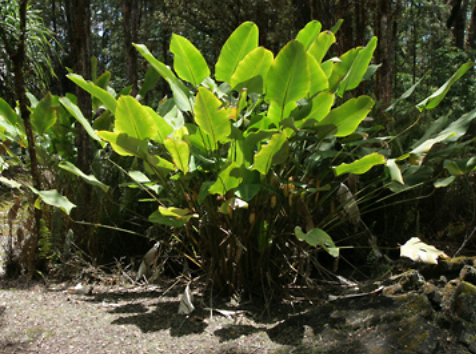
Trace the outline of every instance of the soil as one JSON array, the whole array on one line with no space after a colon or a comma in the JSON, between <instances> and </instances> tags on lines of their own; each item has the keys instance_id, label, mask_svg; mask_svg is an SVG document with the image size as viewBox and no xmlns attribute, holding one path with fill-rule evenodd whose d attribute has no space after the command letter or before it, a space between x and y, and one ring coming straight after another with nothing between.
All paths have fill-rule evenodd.
<instances>
[{"instance_id":1,"label":"soil","mask_svg":"<svg viewBox=\"0 0 476 354\"><path fill-rule=\"evenodd\" d=\"M449 285L425 281L418 271L413 271L389 285L367 284L351 291L342 285L319 290L313 299L294 299L274 304L229 300L210 299L201 289L193 289L195 310L189 316L177 314L185 284L179 281L164 281L159 285L96 285L92 288L85 287L86 293L74 293L75 283L51 284L30 284L2 281L0 285L0 353L10 354L37 353L81 354L86 353L216 353L224 354L283 353L382 353L386 354L411 353L429 354L436 353L476 353L476 342L472 342L476 331L471 319L463 321L445 311L445 307L454 306L463 290L453 291L449 297L443 291ZM475 307L476 297L468 290L471 298L465 297L466 305ZM460 279L460 283L473 290L472 285ZM228 310L232 313L221 313L215 310ZM339 296L329 298L330 291ZM457 285L448 287L454 290Z\"/></svg>"}]
</instances>

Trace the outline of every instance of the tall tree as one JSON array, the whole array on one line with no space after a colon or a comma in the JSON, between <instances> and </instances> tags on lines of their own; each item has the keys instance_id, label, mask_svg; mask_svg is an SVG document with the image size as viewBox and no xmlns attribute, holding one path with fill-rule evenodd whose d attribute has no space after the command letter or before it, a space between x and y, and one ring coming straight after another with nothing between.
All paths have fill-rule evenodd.
<instances>
[{"instance_id":1,"label":"tall tree","mask_svg":"<svg viewBox=\"0 0 476 354\"><path fill-rule=\"evenodd\" d=\"M455 45L457 47L464 50L466 23L467 14L468 0L449 0L448 3L451 9L450 15L447 21L447 27L451 28Z\"/></svg>"},{"instance_id":2,"label":"tall tree","mask_svg":"<svg viewBox=\"0 0 476 354\"><path fill-rule=\"evenodd\" d=\"M137 92L138 69L137 64L137 51L132 44L137 42L140 23L140 15L139 0L122 0L123 25L124 33L124 43L126 62L126 67L128 84L132 86L132 95L136 96Z\"/></svg>"}]
</instances>

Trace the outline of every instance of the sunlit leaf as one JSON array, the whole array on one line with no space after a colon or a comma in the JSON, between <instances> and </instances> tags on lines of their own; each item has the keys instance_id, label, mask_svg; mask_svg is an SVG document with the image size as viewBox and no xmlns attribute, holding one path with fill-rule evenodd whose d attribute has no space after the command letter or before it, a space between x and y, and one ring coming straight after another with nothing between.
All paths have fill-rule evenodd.
<instances>
[{"instance_id":1,"label":"sunlit leaf","mask_svg":"<svg viewBox=\"0 0 476 354\"><path fill-rule=\"evenodd\" d=\"M287 147L288 142L285 133L277 133L279 134L274 134L268 144L264 145L261 149L255 156L254 164L252 169L259 171L262 175L266 175L270 169L273 164L278 162L275 159L278 155L282 149L286 149L286 153L285 157L287 157ZM282 160L281 156L279 160Z\"/></svg>"},{"instance_id":2,"label":"sunlit leaf","mask_svg":"<svg viewBox=\"0 0 476 354\"><path fill-rule=\"evenodd\" d=\"M300 42L304 45L305 49L308 50L309 48L313 43L319 34L322 28L322 26L320 22L315 20L310 22L302 29L301 29L296 37L296 40Z\"/></svg>"},{"instance_id":3,"label":"sunlit leaf","mask_svg":"<svg viewBox=\"0 0 476 354\"><path fill-rule=\"evenodd\" d=\"M309 52L315 59L320 64L327 53L331 45L336 42L335 34L330 31L325 31L320 33L317 38L313 41L312 45L308 48Z\"/></svg>"},{"instance_id":4,"label":"sunlit leaf","mask_svg":"<svg viewBox=\"0 0 476 354\"><path fill-rule=\"evenodd\" d=\"M164 142L165 147L169 152L176 167L185 174L188 173L189 169L190 150L188 144L183 141L178 142L175 139L167 138Z\"/></svg>"},{"instance_id":5,"label":"sunlit leaf","mask_svg":"<svg viewBox=\"0 0 476 354\"><path fill-rule=\"evenodd\" d=\"M230 79L230 85L236 90L240 90L245 87L250 92L255 92L262 93L264 89L265 81L270 67L273 61L273 56L272 52L259 46L250 52L241 60L236 69L236 70Z\"/></svg>"},{"instance_id":6,"label":"sunlit leaf","mask_svg":"<svg viewBox=\"0 0 476 354\"><path fill-rule=\"evenodd\" d=\"M362 158L351 163L350 164L344 163L334 168L336 176L339 176L346 173L363 174L370 170L370 169L376 165L385 164L386 157L382 155L377 153L373 153L362 157Z\"/></svg>"},{"instance_id":7,"label":"sunlit leaf","mask_svg":"<svg viewBox=\"0 0 476 354\"><path fill-rule=\"evenodd\" d=\"M409 258L414 261L419 263L434 264L438 264L438 258L445 258L447 259L451 258L442 251L437 249L433 246L427 244L423 242L417 237L413 237L404 244L404 245L400 247L400 256Z\"/></svg>"},{"instance_id":8,"label":"sunlit leaf","mask_svg":"<svg viewBox=\"0 0 476 354\"><path fill-rule=\"evenodd\" d=\"M49 92L37 105L30 116L31 123L36 132L40 135L42 135L50 128L55 124L56 120L56 110L52 106L52 97Z\"/></svg>"},{"instance_id":9,"label":"sunlit leaf","mask_svg":"<svg viewBox=\"0 0 476 354\"><path fill-rule=\"evenodd\" d=\"M59 167L75 175L80 177L87 183L91 185L96 186L100 188L105 192L107 192L109 188L109 186L103 183L97 179L94 175L90 174L89 175L84 173L77 167L71 163L67 161L62 161L59 165Z\"/></svg>"},{"instance_id":10,"label":"sunlit leaf","mask_svg":"<svg viewBox=\"0 0 476 354\"><path fill-rule=\"evenodd\" d=\"M257 26L251 22L244 22L233 32L222 47L215 69L215 77L217 81L230 82L231 77L234 73L239 63L247 54L258 46L258 37L259 31Z\"/></svg>"},{"instance_id":11,"label":"sunlit leaf","mask_svg":"<svg viewBox=\"0 0 476 354\"><path fill-rule=\"evenodd\" d=\"M207 77L210 75L210 71L204 58L197 48L187 39L177 34L173 34L170 44L170 50L174 55L174 70L180 78L192 84L196 87Z\"/></svg>"},{"instance_id":12,"label":"sunlit leaf","mask_svg":"<svg viewBox=\"0 0 476 354\"><path fill-rule=\"evenodd\" d=\"M67 77L76 84L89 93L103 102L107 109L113 113L115 112L117 103L115 99L109 92L102 88L89 81L86 81L82 76L75 74L68 74Z\"/></svg>"},{"instance_id":13,"label":"sunlit leaf","mask_svg":"<svg viewBox=\"0 0 476 354\"><path fill-rule=\"evenodd\" d=\"M76 205L70 202L68 198L65 197L58 193L56 189L51 190L39 191L32 186L28 186L32 191L40 197L43 202L47 204L58 208L64 211L68 216L71 211Z\"/></svg>"}]
</instances>

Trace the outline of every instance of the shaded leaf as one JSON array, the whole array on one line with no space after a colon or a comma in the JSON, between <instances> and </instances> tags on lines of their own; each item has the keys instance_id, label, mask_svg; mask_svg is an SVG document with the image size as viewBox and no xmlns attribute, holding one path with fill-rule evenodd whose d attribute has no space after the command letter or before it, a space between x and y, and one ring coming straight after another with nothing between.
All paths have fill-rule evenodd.
<instances>
[{"instance_id":1,"label":"shaded leaf","mask_svg":"<svg viewBox=\"0 0 476 354\"><path fill-rule=\"evenodd\" d=\"M100 188L105 192L107 193L109 186L103 183L97 179L94 175L90 174L88 175L84 173L77 167L71 163L67 161L62 161L59 165L59 167L79 177L80 177L86 182L91 185L96 186Z\"/></svg>"},{"instance_id":2,"label":"shaded leaf","mask_svg":"<svg viewBox=\"0 0 476 354\"><path fill-rule=\"evenodd\" d=\"M310 245L314 247L320 246L333 257L339 257L339 248L336 247L332 239L324 230L317 228L312 229L308 233L304 233L298 225L295 229L295 234L297 238L301 241L305 241Z\"/></svg>"}]
</instances>

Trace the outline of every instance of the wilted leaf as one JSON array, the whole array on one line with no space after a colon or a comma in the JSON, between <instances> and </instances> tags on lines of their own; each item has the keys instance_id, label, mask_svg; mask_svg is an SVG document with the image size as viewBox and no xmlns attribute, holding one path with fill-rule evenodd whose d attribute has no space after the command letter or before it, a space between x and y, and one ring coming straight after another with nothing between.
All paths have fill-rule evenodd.
<instances>
[{"instance_id":1,"label":"wilted leaf","mask_svg":"<svg viewBox=\"0 0 476 354\"><path fill-rule=\"evenodd\" d=\"M442 251L437 249L433 246L427 244L423 242L417 237L413 237L404 244L400 249L400 256L409 258L414 261L419 263L434 264L438 264L438 258L451 258Z\"/></svg>"}]
</instances>

